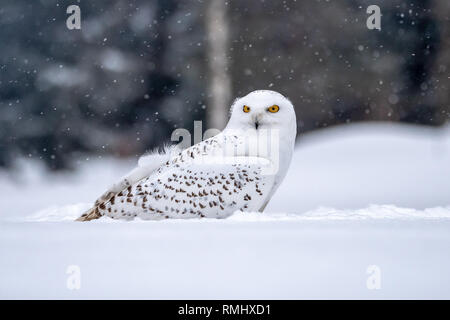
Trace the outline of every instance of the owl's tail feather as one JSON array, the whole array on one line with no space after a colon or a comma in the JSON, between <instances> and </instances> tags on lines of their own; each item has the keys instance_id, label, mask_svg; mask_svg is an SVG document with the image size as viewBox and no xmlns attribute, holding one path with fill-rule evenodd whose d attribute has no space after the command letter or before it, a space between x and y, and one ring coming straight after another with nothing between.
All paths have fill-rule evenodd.
<instances>
[{"instance_id":1,"label":"owl's tail feather","mask_svg":"<svg viewBox=\"0 0 450 320\"><path fill-rule=\"evenodd\" d=\"M78 218L74 221L88 221L100 218L102 216L99 211L98 207L108 201L116 194L115 192L107 191L95 201L95 203L93 207L84 213Z\"/></svg>"},{"instance_id":2,"label":"owl's tail feather","mask_svg":"<svg viewBox=\"0 0 450 320\"><path fill-rule=\"evenodd\" d=\"M95 206L87 211L74 221L88 221L100 218L102 216L99 211L97 206Z\"/></svg>"},{"instance_id":3,"label":"owl's tail feather","mask_svg":"<svg viewBox=\"0 0 450 320\"><path fill-rule=\"evenodd\" d=\"M165 146L161 152L156 151L141 157L138 162L138 166L122 178L97 199L93 207L80 216L76 221L88 221L100 218L103 215L99 213L99 208L110 200L114 196L118 193L147 176L148 176L159 167L171 159L171 157L179 154L183 150L177 145L172 146Z\"/></svg>"}]
</instances>

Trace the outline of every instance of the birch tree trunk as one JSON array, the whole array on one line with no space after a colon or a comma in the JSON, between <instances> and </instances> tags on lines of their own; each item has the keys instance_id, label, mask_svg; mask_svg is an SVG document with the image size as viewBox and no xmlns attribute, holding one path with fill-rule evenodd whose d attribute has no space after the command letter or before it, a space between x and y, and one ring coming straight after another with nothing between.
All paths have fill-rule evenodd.
<instances>
[{"instance_id":1,"label":"birch tree trunk","mask_svg":"<svg viewBox=\"0 0 450 320\"><path fill-rule=\"evenodd\" d=\"M228 120L228 115L231 99L231 81L229 73L227 55L229 51L229 41L228 43L229 29L226 12L227 10L226 1L222 0L210 0L207 2L206 21L206 27L208 39L208 48L207 50L209 78L208 89L207 124L208 128L213 128L221 130L224 128Z\"/></svg>"}]
</instances>

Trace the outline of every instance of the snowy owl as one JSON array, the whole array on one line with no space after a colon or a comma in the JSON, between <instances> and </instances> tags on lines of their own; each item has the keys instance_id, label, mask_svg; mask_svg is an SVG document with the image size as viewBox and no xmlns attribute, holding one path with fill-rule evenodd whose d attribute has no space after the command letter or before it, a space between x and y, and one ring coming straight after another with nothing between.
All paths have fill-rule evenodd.
<instances>
[{"instance_id":1,"label":"snowy owl","mask_svg":"<svg viewBox=\"0 0 450 320\"><path fill-rule=\"evenodd\" d=\"M106 216L116 219L132 219L136 217L154 220L170 218L224 218L236 211L258 211L262 212L287 173L293 152L296 135L296 117L292 103L280 93L267 90L257 90L235 100L231 107L231 116L225 129L217 135L183 150L172 147L161 154L152 154L141 157L136 168L113 185L95 202L94 206L80 217L77 221L86 221Z\"/></svg>"}]
</instances>

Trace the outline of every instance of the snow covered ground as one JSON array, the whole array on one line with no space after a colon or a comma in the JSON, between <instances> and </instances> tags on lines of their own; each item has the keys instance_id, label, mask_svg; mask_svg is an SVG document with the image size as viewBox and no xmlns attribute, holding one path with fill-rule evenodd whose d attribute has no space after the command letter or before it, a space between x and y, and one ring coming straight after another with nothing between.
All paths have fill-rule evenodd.
<instances>
[{"instance_id":1,"label":"snow covered ground","mask_svg":"<svg viewBox=\"0 0 450 320\"><path fill-rule=\"evenodd\" d=\"M303 298L363 299L396 298L450 298L450 128L436 129L394 124L356 124L323 130L300 137L289 174L264 214L252 213L237 213L226 220L148 221L121 222L104 219L88 223L72 222L109 184L133 167L135 160L92 159L80 161L76 172L50 175L38 164L22 160L16 173L0 172L0 298L210 298L296 299ZM78 266L80 271L80 290L69 290L66 282L74 277L66 272L69 266ZM366 284L375 278L380 280L380 289L369 289Z\"/></svg>"}]
</instances>

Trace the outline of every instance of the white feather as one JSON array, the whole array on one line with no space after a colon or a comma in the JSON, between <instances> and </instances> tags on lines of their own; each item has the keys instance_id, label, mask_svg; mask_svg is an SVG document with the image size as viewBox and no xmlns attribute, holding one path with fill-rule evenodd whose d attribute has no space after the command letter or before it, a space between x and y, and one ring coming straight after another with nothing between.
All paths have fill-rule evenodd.
<instances>
[{"instance_id":1,"label":"white feather","mask_svg":"<svg viewBox=\"0 0 450 320\"><path fill-rule=\"evenodd\" d=\"M138 167L146 167L154 170L155 169L169 160L173 157L179 154L182 150L176 145L164 145L161 151L155 150L148 153L140 157L138 161Z\"/></svg>"}]
</instances>

